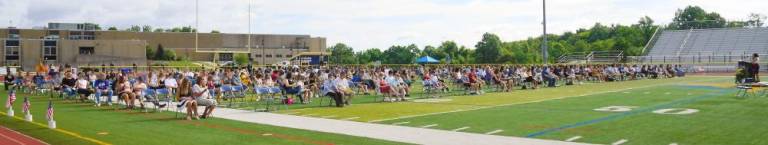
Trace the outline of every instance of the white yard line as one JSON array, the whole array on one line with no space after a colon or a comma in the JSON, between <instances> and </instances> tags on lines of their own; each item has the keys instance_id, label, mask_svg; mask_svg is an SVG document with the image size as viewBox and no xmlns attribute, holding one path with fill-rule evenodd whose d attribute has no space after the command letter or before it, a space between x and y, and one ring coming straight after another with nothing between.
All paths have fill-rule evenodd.
<instances>
[{"instance_id":1,"label":"white yard line","mask_svg":"<svg viewBox=\"0 0 768 145\"><path fill-rule=\"evenodd\" d=\"M352 120L360 118L361 117L351 117L342 119L340 120Z\"/></svg>"},{"instance_id":2,"label":"white yard line","mask_svg":"<svg viewBox=\"0 0 768 145\"><path fill-rule=\"evenodd\" d=\"M469 127L465 127L467 126L463 127L452 130L450 130L456 132L460 131L471 128Z\"/></svg>"},{"instance_id":3,"label":"white yard line","mask_svg":"<svg viewBox=\"0 0 768 145\"><path fill-rule=\"evenodd\" d=\"M661 86L666 85L676 84L689 83L687 82L671 82L667 83L652 85L642 86L634 88L627 88L609 91L603 91L599 92L589 91L593 93L581 94L583 95L570 96L555 98L532 101L513 103L488 106L479 107L467 109L461 109L449 111L429 113L425 114L414 115L410 115L392 118L376 120L372 122L377 122L393 120L401 119L418 117L425 116L450 113L466 111L470 111L483 109L499 107L517 105L525 104L536 103L547 101L564 99L568 98L579 97L594 95L598 94L611 93L620 92L628 90L646 88ZM706 80L699 80L695 81L690 82L704 81L708 81ZM647 94L651 92L645 92ZM715 80L713 79L707 79L710 80Z\"/></svg>"},{"instance_id":4,"label":"white yard line","mask_svg":"<svg viewBox=\"0 0 768 145\"><path fill-rule=\"evenodd\" d=\"M582 138L582 136L575 136L570 138L569 138L564 141L570 142L573 142L574 141Z\"/></svg>"},{"instance_id":5,"label":"white yard line","mask_svg":"<svg viewBox=\"0 0 768 145\"><path fill-rule=\"evenodd\" d=\"M437 124L431 124L429 125L421 126L421 128L429 128L434 127L439 125Z\"/></svg>"},{"instance_id":6,"label":"white yard line","mask_svg":"<svg viewBox=\"0 0 768 145\"><path fill-rule=\"evenodd\" d=\"M326 116L322 116L321 118L334 118L338 116L335 115L330 115Z\"/></svg>"},{"instance_id":7,"label":"white yard line","mask_svg":"<svg viewBox=\"0 0 768 145\"><path fill-rule=\"evenodd\" d=\"M679 145L676 143L670 143L672 144L668 144L671 145Z\"/></svg>"},{"instance_id":8,"label":"white yard line","mask_svg":"<svg viewBox=\"0 0 768 145\"><path fill-rule=\"evenodd\" d=\"M500 130L496 130L489 132L485 133L486 135L490 135L502 132L505 130L501 130L499 129Z\"/></svg>"},{"instance_id":9,"label":"white yard line","mask_svg":"<svg viewBox=\"0 0 768 145\"><path fill-rule=\"evenodd\" d=\"M626 139L622 139L620 140L615 142L610 145L620 145L625 143L629 141Z\"/></svg>"},{"instance_id":10,"label":"white yard line","mask_svg":"<svg viewBox=\"0 0 768 145\"><path fill-rule=\"evenodd\" d=\"M394 125L398 125L407 124L411 122L398 122L396 123L391 124Z\"/></svg>"}]
</instances>

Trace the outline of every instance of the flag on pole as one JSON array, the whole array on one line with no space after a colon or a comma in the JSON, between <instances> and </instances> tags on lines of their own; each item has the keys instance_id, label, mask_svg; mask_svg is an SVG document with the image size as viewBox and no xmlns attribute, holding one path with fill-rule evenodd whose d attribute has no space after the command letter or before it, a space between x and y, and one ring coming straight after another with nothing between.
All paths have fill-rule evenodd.
<instances>
[{"instance_id":1,"label":"flag on pole","mask_svg":"<svg viewBox=\"0 0 768 145\"><path fill-rule=\"evenodd\" d=\"M10 108L15 100L16 98L15 91L11 91L8 98L6 105L6 108Z\"/></svg>"},{"instance_id":2,"label":"flag on pole","mask_svg":"<svg viewBox=\"0 0 768 145\"><path fill-rule=\"evenodd\" d=\"M49 101L49 103L46 115L46 119L50 120L48 121L53 120L54 115L54 111L52 101Z\"/></svg>"},{"instance_id":3,"label":"flag on pole","mask_svg":"<svg viewBox=\"0 0 768 145\"><path fill-rule=\"evenodd\" d=\"M30 113L29 110L31 105L29 100L28 97L26 97L24 98L23 111L25 113Z\"/></svg>"}]
</instances>

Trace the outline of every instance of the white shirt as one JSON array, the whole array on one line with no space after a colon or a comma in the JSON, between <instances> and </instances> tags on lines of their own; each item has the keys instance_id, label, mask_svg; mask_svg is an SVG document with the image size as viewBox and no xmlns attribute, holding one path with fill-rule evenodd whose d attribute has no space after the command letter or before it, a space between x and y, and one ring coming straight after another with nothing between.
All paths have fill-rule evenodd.
<instances>
[{"instance_id":1,"label":"white shirt","mask_svg":"<svg viewBox=\"0 0 768 145\"><path fill-rule=\"evenodd\" d=\"M207 93L208 90L202 86L195 84L192 89L193 93L197 94L198 93L202 93L200 96L196 96L203 99L212 99L209 93Z\"/></svg>"}]
</instances>

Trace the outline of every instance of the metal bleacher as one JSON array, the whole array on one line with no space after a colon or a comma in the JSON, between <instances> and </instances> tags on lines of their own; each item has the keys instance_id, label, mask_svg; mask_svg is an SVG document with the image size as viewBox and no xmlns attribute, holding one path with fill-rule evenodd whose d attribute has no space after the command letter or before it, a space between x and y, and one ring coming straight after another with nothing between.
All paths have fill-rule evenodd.
<instances>
[{"instance_id":1,"label":"metal bleacher","mask_svg":"<svg viewBox=\"0 0 768 145\"><path fill-rule=\"evenodd\" d=\"M723 65L716 67L727 68L734 68L730 64L740 60L748 60L753 53L757 53L761 55L768 55L768 28L719 28L715 29L702 29L680 30L666 30L660 33L657 38L648 51L646 56L634 57L629 61L634 61L648 63L687 63L691 64L704 63L719 63Z\"/></svg>"},{"instance_id":2,"label":"metal bleacher","mask_svg":"<svg viewBox=\"0 0 768 145\"><path fill-rule=\"evenodd\" d=\"M764 53L768 53L768 28L723 28L721 29L703 29L681 30L669 30L662 32L655 44L648 54L650 56L669 56L673 57L699 55L702 53L707 53L717 55L732 55L741 54Z\"/></svg>"}]
</instances>

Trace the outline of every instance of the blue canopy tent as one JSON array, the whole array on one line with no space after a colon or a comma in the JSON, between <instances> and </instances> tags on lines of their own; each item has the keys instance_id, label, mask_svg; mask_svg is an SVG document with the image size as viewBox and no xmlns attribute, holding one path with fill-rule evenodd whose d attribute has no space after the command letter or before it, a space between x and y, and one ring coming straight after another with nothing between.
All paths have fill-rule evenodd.
<instances>
[{"instance_id":1,"label":"blue canopy tent","mask_svg":"<svg viewBox=\"0 0 768 145\"><path fill-rule=\"evenodd\" d=\"M423 56L425 57L418 58L416 61L417 63L422 64L433 64L440 63L440 61L433 58L429 56Z\"/></svg>"}]
</instances>

